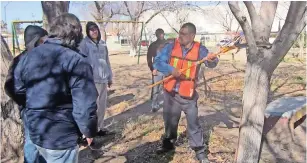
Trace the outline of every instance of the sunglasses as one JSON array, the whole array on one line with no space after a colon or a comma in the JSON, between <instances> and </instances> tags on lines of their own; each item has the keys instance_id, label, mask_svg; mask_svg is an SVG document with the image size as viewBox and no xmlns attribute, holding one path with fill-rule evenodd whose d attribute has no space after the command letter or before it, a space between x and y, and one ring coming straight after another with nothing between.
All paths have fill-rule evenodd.
<instances>
[{"instance_id":1,"label":"sunglasses","mask_svg":"<svg viewBox=\"0 0 307 163\"><path fill-rule=\"evenodd\" d=\"M93 28L88 29L91 31L98 31L98 28L97 27L93 27Z\"/></svg>"}]
</instances>

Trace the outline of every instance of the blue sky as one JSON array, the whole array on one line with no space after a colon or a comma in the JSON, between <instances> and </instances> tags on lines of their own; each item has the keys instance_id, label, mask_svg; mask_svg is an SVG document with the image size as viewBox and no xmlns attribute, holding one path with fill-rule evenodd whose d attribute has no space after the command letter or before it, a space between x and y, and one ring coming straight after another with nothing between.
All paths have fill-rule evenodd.
<instances>
[{"instance_id":1,"label":"blue sky","mask_svg":"<svg viewBox=\"0 0 307 163\"><path fill-rule=\"evenodd\" d=\"M43 13L42 12L41 1L17 1L11 2L5 1L1 1L1 20L5 21L5 5L6 7L6 20L8 24L9 31L11 31L11 22L14 20L42 20ZM84 20L84 13L80 12L80 5L76 5L75 3L71 3L70 6L70 10L69 12L74 14L80 18L80 20Z\"/></svg>"},{"instance_id":2,"label":"blue sky","mask_svg":"<svg viewBox=\"0 0 307 163\"><path fill-rule=\"evenodd\" d=\"M15 1L11 2L5 1L1 1L1 20L5 20L5 11L6 11L6 20L8 24L8 28L10 32L11 30L11 22L14 20L42 20L43 13L42 12L41 1ZM80 21L81 20L89 19L89 15L88 14L87 16L85 12L81 12L82 8L79 4L82 2L76 2L76 1L70 3L70 10L69 12L74 14L79 17ZM217 2L196 2L200 5L213 5L217 4ZM91 2L84 2L87 3L93 3ZM5 6L6 6L6 10L5 10Z\"/></svg>"}]
</instances>

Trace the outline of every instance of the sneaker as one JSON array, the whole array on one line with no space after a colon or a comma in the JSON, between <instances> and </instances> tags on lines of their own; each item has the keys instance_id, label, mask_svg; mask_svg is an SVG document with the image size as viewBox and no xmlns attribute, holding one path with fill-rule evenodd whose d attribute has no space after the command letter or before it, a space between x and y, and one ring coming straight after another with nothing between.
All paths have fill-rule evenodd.
<instances>
[{"instance_id":1,"label":"sneaker","mask_svg":"<svg viewBox=\"0 0 307 163\"><path fill-rule=\"evenodd\" d=\"M153 107L151 111L154 113L158 111L160 109L156 107L154 107L154 109Z\"/></svg>"},{"instance_id":2,"label":"sneaker","mask_svg":"<svg viewBox=\"0 0 307 163\"><path fill-rule=\"evenodd\" d=\"M199 162L200 163L209 163L209 161L207 157L206 157L204 153L200 153L202 154L197 154L196 157Z\"/></svg>"},{"instance_id":3,"label":"sneaker","mask_svg":"<svg viewBox=\"0 0 307 163\"><path fill-rule=\"evenodd\" d=\"M156 153L158 154L162 154L172 151L176 150L175 149L174 143L173 143L169 140L163 140L162 146L157 149Z\"/></svg>"},{"instance_id":4,"label":"sneaker","mask_svg":"<svg viewBox=\"0 0 307 163\"><path fill-rule=\"evenodd\" d=\"M207 158L203 158L205 159L199 160L199 163L210 163L208 159Z\"/></svg>"},{"instance_id":5,"label":"sneaker","mask_svg":"<svg viewBox=\"0 0 307 163\"><path fill-rule=\"evenodd\" d=\"M97 136L101 136L114 135L115 133L115 132L104 129L103 130L99 130L96 134Z\"/></svg>"},{"instance_id":6,"label":"sneaker","mask_svg":"<svg viewBox=\"0 0 307 163\"><path fill-rule=\"evenodd\" d=\"M174 146L173 148L166 148L162 146L158 148L156 152L158 155L170 152L175 150Z\"/></svg>"}]
</instances>

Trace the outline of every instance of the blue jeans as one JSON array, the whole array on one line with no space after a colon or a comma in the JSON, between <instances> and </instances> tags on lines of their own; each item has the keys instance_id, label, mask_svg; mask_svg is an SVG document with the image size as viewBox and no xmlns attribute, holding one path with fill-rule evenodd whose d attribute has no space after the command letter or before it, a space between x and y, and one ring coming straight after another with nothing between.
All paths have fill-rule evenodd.
<instances>
[{"instance_id":1,"label":"blue jeans","mask_svg":"<svg viewBox=\"0 0 307 163\"><path fill-rule=\"evenodd\" d=\"M31 141L28 128L27 129L26 122L27 122L25 114L24 115L22 110L21 114L24 125L24 134L25 138L24 149L24 163L46 163L45 159L41 156L40 155L37 148L36 149L36 145Z\"/></svg>"},{"instance_id":2,"label":"blue jeans","mask_svg":"<svg viewBox=\"0 0 307 163\"><path fill-rule=\"evenodd\" d=\"M152 108L153 108L157 109L161 107L163 103L163 84L160 84L152 88L152 96L153 94L152 101ZM153 76L153 83L155 83L163 79L164 77L164 75L160 72L158 72L156 76Z\"/></svg>"},{"instance_id":3,"label":"blue jeans","mask_svg":"<svg viewBox=\"0 0 307 163\"><path fill-rule=\"evenodd\" d=\"M45 159L48 163L78 163L78 159L79 147L77 146L72 148L61 150L55 150L47 149L37 146L36 146L39 151L39 152Z\"/></svg>"}]
</instances>

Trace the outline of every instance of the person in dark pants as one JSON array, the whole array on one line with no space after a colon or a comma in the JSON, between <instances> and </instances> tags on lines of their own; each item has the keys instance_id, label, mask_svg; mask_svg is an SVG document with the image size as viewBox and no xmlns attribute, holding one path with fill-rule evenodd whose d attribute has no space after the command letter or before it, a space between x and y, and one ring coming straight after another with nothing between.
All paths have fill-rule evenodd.
<instances>
[{"instance_id":1,"label":"person in dark pants","mask_svg":"<svg viewBox=\"0 0 307 163\"><path fill-rule=\"evenodd\" d=\"M88 145L91 145L97 129L97 108L96 101L98 94L94 82L92 69L85 56L77 52L77 47L83 38L81 25L79 19L73 14L66 13L54 18L50 27L49 36L44 43L28 52L19 62L15 69L14 79L19 79L14 82L15 94L26 94L26 101L24 110L26 127L29 129L30 138L35 145L37 149L47 162L66 163L78 163L79 141L81 137L85 137Z\"/></svg>"},{"instance_id":2,"label":"person in dark pants","mask_svg":"<svg viewBox=\"0 0 307 163\"><path fill-rule=\"evenodd\" d=\"M182 111L186 114L188 139L190 146L196 153L197 159L201 162L209 162L205 154L205 148L204 144L203 131L199 123L197 101L199 97L195 89L199 67L199 65L192 68L184 72L180 73L179 70L184 69L193 65L198 61L206 57L210 61L206 61L205 64L207 67L212 68L216 66L219 60L212 54L208 54L208 49L199 43L194 41L196 30L195 24L187 23L181 27L178 39L173 43L167 44L158 54L155 59L154 68L166 75L173 75L174 78L164 82L164 95L163 116L165 128L165 133L162 144L162 147L157 150L158 155L159 154L174 150L174 144L177 138L177 134L178 124Z\"/></svg>"},{"instance_id":3,"label":"person in dark pants","mask_svg":"<svg viewBox=\"0 0 307 163\"><path fill-rule=\"evenodd\" d=\"M6 94L15 102L19 105L20 116L24 124L24 135L25 139L24 146L24 162L27 163L42 163L46 162L43 158L39 153L35 145L31 140L29 135L29 131L25 123L25 116L24 112L25 102L25 94L16 95L14 92L14 75L15 69L21 58L23 58L26 54L26 53L30 51L44 42L48 35L47 31L42 28L38 26L32 25L28 25L30 26L27 26L24 33L25 49L23 52L14 58L9 68L4 87Z\"/></svg>"},{"instance_id":4,"label":"person in dark pants","mask_svg":"<svg viewBox=\"0 0 307 163\"><path fill-rule=\"evenodd\" d=\"M155 31L155 34L157 38L157 39L155 42L151 43L148 49L147 56L147 63L150 70L152 74L152 83L155 83L161 80L162 80L164 75L160 72L153 68L153 61L157 54L157 51L161 50L165 44L166 42L166 40L164 38L164 33L163 29L160 28ZM158 99L158 97L163 93L161 84L156 86L152 88L152 112L157 112L160 107L160 105L164 102Z\"/></svg>"}]
</instances>

